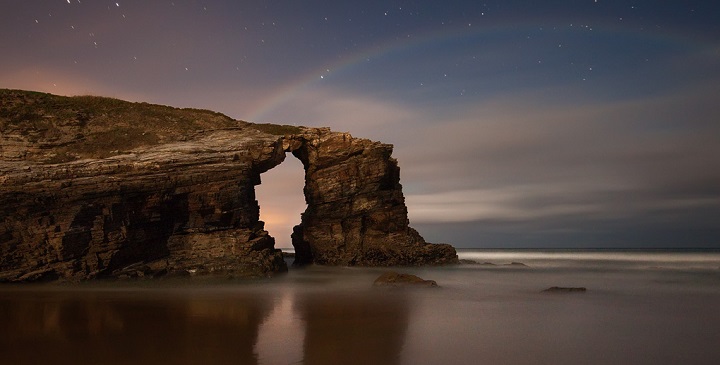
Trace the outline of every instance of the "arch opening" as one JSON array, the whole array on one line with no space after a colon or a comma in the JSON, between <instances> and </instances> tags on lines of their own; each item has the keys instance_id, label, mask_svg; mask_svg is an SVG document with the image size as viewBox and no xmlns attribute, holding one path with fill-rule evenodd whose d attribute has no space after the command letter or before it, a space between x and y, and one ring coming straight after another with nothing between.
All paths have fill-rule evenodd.
<instances>
[{"instance_id":1,"label":"arch opening","mask_svg":"<svg viewBox=\"0 0 720 365\"><path fill-rule=\"evenodd\" d=\"M260 220L265 223L265 229L275 240L275 247L286 252L294 250L291 240L291 236L294 226L300 223L301 214L306 210L307 205L303 191L305 180L305 172L301 161L290 153L286 153L286 158L281 164L261 174L261 184L255 187L256 199L260 208Z\"/></svg>"}]
</instances>

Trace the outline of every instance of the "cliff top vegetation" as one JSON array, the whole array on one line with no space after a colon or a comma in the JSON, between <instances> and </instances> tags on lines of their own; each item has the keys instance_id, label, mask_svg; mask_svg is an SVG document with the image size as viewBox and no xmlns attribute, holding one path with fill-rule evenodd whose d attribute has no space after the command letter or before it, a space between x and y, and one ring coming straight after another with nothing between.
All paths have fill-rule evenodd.
<instances>
[{"instance_id":1,"label":"cliff top vegetation","mask_svg":"<svg viewBox=\"0 0 720 365\"><path fill-rule=\"evenodd\" d=\"M15 158L41 163L62 163L84 158L103 158L139 147L181 141L201 130L235 128L252 128L264 133L279 135L298 133L301 128L271 124L255 124L233 119L223 114L203 109L179 108L142 102L130 102L112 98L95 96L78 96L68 97L29 91L0 89L0 138L14 141L18 148ZM23 150L23 145L43 148L44 153L35 153L32 148ZM11 152L5 151L0 157L13 157Z\"/></svg>"}]
</instances>

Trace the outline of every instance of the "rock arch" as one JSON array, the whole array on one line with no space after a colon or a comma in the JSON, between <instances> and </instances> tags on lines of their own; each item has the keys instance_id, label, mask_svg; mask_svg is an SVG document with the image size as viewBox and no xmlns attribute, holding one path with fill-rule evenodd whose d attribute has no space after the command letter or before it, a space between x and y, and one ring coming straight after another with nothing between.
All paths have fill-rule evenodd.
<instances>
[{"instance_id":1,"label":"rock arch","mask_svg":"<svg viewBox=\"0 0 720 365\"><path fill-rule=\"evenodd\" d=\"M393 146L321 128L305 128L247 123L203 110L185 110L92 97L78 99L17 91L0 92L0 185L0 282L15 281L64 280L77 281L98 278L143 277L178 274L189 275L267 276L287 269L281 253L261 222L255 192L261 174L283 162L288 151L301 160L305 170L304 195L308 206L292 236L299 264L386 266L457 263L456 251L448 244L429 244L409 225L397 161L391 157ZM109 150L104 138L124 132L119 149ZM117 130L117 121L125 121L129 115L140 116L139 122ZM44 104L49 110L64 111L51 115L35 106ZM36 129L36 120L42 120L46 129ZM106 105L101 113L96 110L97 105ZM166 123L181 118L183 123ZM154 138L138 139L149 133Z\"/></svg>"},{"instance_id":2,"label":"rock arch","mask_svg":"<svg viewBox=\"0 0 720 365\"><path fill-rule=\"evenodd\" d=\"M354 138L350 134L334 132L327 128L309 128L300 133L284 137L283 151L290 152L302 162L305 170L304 193L308 207L302 215L300 224L293 228L292 243L296 251L296 264L305 264L379 266L441 264L457 262L457 256L454 248L446 244L428 244L409 224L400 178L398 162L390 156L394 146L359 138Z\"/></svg>"}]
</instances>

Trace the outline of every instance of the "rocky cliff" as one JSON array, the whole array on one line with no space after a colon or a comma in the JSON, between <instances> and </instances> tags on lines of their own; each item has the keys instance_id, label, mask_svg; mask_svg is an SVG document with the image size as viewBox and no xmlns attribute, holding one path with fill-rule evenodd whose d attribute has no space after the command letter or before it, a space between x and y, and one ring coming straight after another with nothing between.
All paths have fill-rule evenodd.
<instances>
[{"instance_id":1,"label":"rocky cliff","mask_svg":"<svg viewBox=\"0 0 720 365\"><path fill-rule=\"evenodd\" d=\"M409 224L402 188L399 182L400 173L397 161L391 157L392 145L352 137L350 134L332 132L328 129L309 129L285 138L287 144L285 149L301 160L305 169L305 183L304 192L308 208L302 215L302 223L294 228L292 243L296 250L296 262L301 263L311 262L328 265L352 265L375 266L438 264L453 262L458 259L455 251L450 245L428 244Z\"/></svg>"},{"instance_id":2,"label":"rocky cliff","mask_svg":"<svg viewBox=\"0 0 720 365\"><path fill-rule=\"evenodd\" d=\"M452 246L427 244L408 223L397 163L391 156L392 146L322 129L247 123L205 110L175 108L96 97L66 97L12 90L0 90L0 281L77 280L106 277L155 276L169 274L218 274L236 276L264 276L287 270L281 254L259 220L259 208L253 187L260 183L260 174L282 162L289 151L303 162L306 173L304 190L308 207L293 235L298 262L337 265L414 265L451 263L457 260Z\"/></svg>"}]
</instances>

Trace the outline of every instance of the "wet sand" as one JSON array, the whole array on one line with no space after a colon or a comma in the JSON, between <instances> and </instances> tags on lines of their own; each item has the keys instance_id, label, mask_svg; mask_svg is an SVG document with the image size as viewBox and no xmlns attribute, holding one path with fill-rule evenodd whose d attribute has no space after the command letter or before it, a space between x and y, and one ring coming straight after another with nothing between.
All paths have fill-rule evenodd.
<instances>
[{"instance_id":1,"label":"wet sand","mask_svg":"<svg viewBox=\"0 0 720 365\"><path fill-rule=\"evenodd\" d=\"M669 256L626 260L627 256L610 257L506 256L480 252L466 253L462 257L495 262L497 266L468 264L455 267L401 269L424 278L436 280L441 287L407 290L373 290L372 282L384 269L309 267L274 279L251 282L219 280L174 280L57 285L0 286L0 364L373 364L715 364L720 356L720 269L720 257L707 254L684 260ZM541 291L553 286L587 288L587 292L550 294ZM505 261L523 261L528 267L504 265Z\"/></svg>"}]
</instances>

